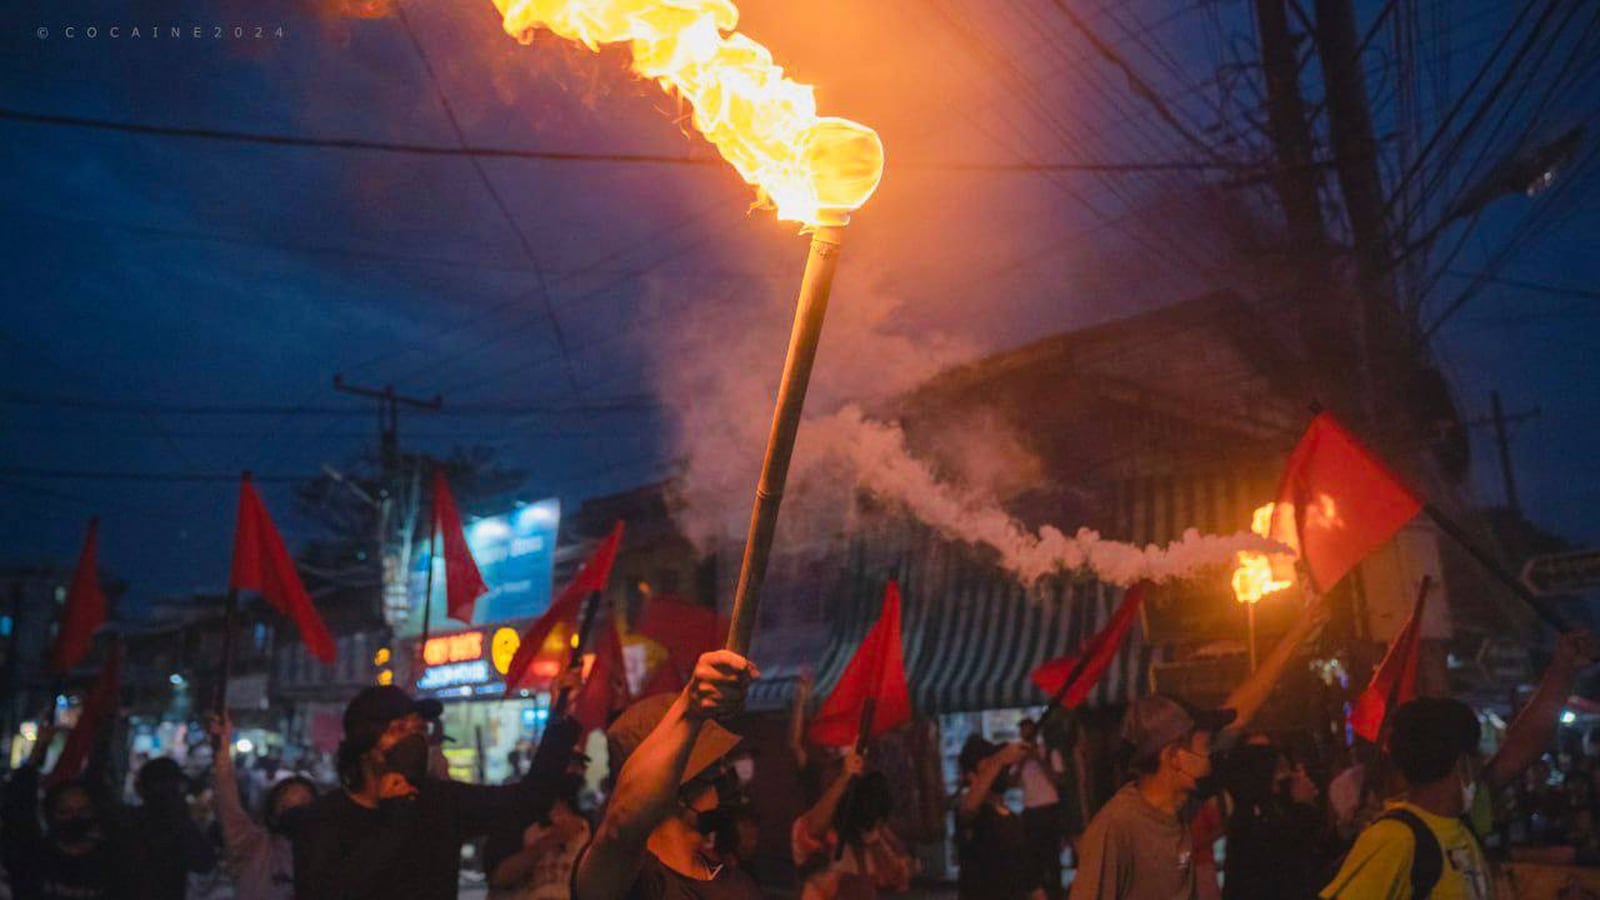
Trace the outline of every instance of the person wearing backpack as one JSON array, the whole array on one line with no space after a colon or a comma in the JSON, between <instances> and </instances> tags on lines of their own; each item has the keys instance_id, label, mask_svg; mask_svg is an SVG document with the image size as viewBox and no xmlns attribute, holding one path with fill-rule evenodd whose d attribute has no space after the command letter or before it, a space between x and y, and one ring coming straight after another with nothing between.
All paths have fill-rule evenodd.
<instances>
[{"instance_id":1,"label":"person wearing backpack","mask_svg":"<svg viewBox=\"0 0 1600 900\"><path fill-rule=\"evenodd\" d=\"M1600 657L1600 647L1590 632L1573 631L1558 637L1554 657L1533 697L1509 728L1499 751L1485 763L1480 752L1481 727L1470 706L1451 698L1423 697L1403 704L1390 715L1389 758L1409 785L1402 797L1360 833L1333 880L1321 890L1321 898L1408 900L1427 897L1443 900L1493 900L1495 883L1478 836L1487 829L1491 816L1490 797L1534 761L1553 738L1559 713L1579 672Z\"/></svg>"}]
</instances>

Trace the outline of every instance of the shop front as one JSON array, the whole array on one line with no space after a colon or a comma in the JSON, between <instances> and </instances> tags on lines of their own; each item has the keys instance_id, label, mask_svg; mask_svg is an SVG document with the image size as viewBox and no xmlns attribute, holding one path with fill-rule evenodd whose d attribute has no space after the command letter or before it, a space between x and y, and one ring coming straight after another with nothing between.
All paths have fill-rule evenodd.
<instances>
[{"instance_id":1,"label":"shop front","mask_svg":"<svg viewBox=\"0 0 1600 900\"><path fill-rule=\"evenodd\" d=\"M519 637L528 620L518 620L431 636L418 647L416 640L401 640L402 652L419 661L413 686L415 695L439 699L443 704L444 755L450 764L451 778L479 783L502 783L514 775L509 757L515 750L525 761L545 729L550 709L550 692L546 689L523 690L507 699L505 683L507 669L519 646ZM535 672L546 685L555 672Z\"/></svg>"}]
</instances>

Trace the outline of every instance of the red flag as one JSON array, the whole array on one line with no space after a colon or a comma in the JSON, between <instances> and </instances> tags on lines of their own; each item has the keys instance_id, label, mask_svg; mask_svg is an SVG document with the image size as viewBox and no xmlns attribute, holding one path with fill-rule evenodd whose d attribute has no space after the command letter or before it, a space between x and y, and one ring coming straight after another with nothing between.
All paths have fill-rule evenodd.
<instances>
[{"instance_id":1,"label":"red flag","mask_svg":"<svg viewBox=\"0 0 1600 900\"><path fill-rule=\"evenodd\" d=\"M1137 617L1146 585L1141 582L1127 589L1121 603L1109 621L1102 629L1079 646L1079 653L1044 662L1031 673L1031 681L1052 698L1060 695L1060 703L1064 708L1071 709L1082 703L1113 661ZM1067 681L1079 664L1080 657L1085 660L1068 688Z\"/></svg>"},{"instance_id":2,"label":"red flag","mask_svg":"<svg viewBox=\"0 0 1600 900\"><path fill-rule=\"evenodd\" d=\"M572 700L570 715L588 731L606 728L613 712L626 707L631 700L626 677L626 666L617 629L609 617L599 625L595 645L595 659L587 678Z\"/></svg>"},{"instance_id":3,"label":"red flag","mask_svg":"<svg viewBox=\"0 0 1600 900\"><path fill-rule=\"evenodd\" d=\"M521 637L518 649L506 671L506 696L510 697L528 682L529 671L552 630L559 624L576 622L584 600L592 593L604 590L609 581L611 570L624 529L624 522L618 521L608 535L541 616L531 624Z\"/></svg>"},{"instance_id":4,"label":"red flag","mask_svg":"<svg viewBox=\"0 0 1600 900\"><path fill-rule=\"evenodd\" d=\"M259 592L276 610L293 621L310 653L325 664L331 664L335 657L335 642L314 606L299 577L292 560L248 474L241 481L239 504L229 589Z\"/></svg>"},{"instance_id":5,"label":"red flag","mask_svg":"<svg viewBox=\"0 0 1600 900\"><path fill-rule=\"evenodd\" d=\"M99 580L97 565L98 517L90 519L87 533L66 599L59 630L50 661L50 671L58 675L66 673L79 663L90 649L92 635L107 619L107 602Z\"/></svg>"},{"instance_id":6,"label":"red flag","mask_svg":"<svg viewBox=\"0 0 1600 900\"><path fill-rule=\"evenodd\" d=\"M685 684L700 655L720 648L729 628L730 620L713 609L678 597L666 595L651 597L645 605L635 632L663 645L668 657L658 664L646 686L641 689L641 696L679 690Z\"/></svg>"},{"instance_id":7,"label":"red flag","mask_svg":"<svg viewBox=\"0 0 1600 900\"><path fill-rule=\"evenodd\" d=\"M1271 537L1295 548L1306 564L1316 588L1325 593L1366 556L1389 539L1421 511L1422 504L1374 455L1325 411L1315 417L1288 460L1273 511Z\"/></svg>"},{"instance_id":8,"label":"red flag","mask_svg":"<svg viewBox=\"0 0 1600 900\"><path fill-rule=\"evenodd\" d=\"M70 732L54 767L44 781L46 788L80 777L100 735L107 722L114 718L120 705L120 681L121 651L120 642L113 642L104 665L84 700L77 723Z\"/></svg>"},{"instance_id":9,"label":"red flag","mask_svg":"<svg viewBox=\"0 0 1600 900\"><path fill-rule=\"evenodd\" d=\"M433 501L430 535L435 534L442 536L445 571L447 612L450 617L467 624L472 624L475 600L488 591L466 541L460 515L450 490L442 466L434 466ZM433 546L430 539L430 555Z\"/></svg>"},{"instance_id":10,"label":"red flag","mask_svg":"<svg viewBox=\"0 0 1600 900\"><path fill-rule=\"evenodd\" d=\"M1389 648L1366 688L1357 699L1349 715L1349 723L1354 733L1374 743L1378 741L1391 701L1396 707L1416 697L1417 673L1421 643L1421 626L1432 579L1425 577L1420 587L1415 606L1409 618Z\"/></svg>"},{"instance_id":11,"label":"red flag","mask_svg":"<svg viewBox=\"0 0 1600 900\"><path fill-rule=\"evenodd\" d=\"M912 719L912 707L905 673L901 631L901 600L897 582L891 579L886 587L881 613L877 621L861 642L837 683L811 723L808 734L811 741L824 746L848 746L858 742L864 703L869 696L876 699L867 739L880 735Z\"/></svg>"}]
</instances>

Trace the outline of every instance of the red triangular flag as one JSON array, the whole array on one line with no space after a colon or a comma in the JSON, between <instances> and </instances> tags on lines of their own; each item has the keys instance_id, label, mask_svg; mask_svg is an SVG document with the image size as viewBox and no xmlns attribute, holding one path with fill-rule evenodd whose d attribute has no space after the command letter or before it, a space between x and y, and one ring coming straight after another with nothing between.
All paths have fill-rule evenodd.
<instances>
[{"instance_id":1,"label":"red triangular flag","mask_svg":"<svg viewBox=\"0 0 1600 900\"><path fill-rule=\"evenodd\" d=\"M586 732L605 728L609 723L612 713L625 707L631 702L626 677L626 667L617 628L608 615L605 622L599 623L594 644L595 659L588 676L571 703L570 716L580 724Z\"/></svg>"},{"instance_id":2,"label":"red triangular flag","mask_svg":"<svg viewBox=\"0 0 1600 900\"><path fill-rule=\"evenodd\" d=\"M1082 703L1113 661L1137 617L1146 585L1142 582L1127 589L1121 603L1105 626L1081 645L1078 653L1045 662L1030 673L1032 682L1052 698L1060 696L1060 704L1069 710ZM1085 661L1074 678L1073 673L1081 656ZM1067 686L1068 677L1073 677L1071 685Z\"/></svg>"},{"instance_id":3,"label":"red triangular flag","mask_svg":"<svg viewBox=\"0 0 1600 900\"><path fill-rule=\"evenodd\" d=\"M523 634L517 650L506 671L506 696L511 697L528 682L529 671L552 630L559 624L576 622L584 600L592 593L604 590L609 581L611 570L624 529L624 522L618 521L609 534L545 611Z\"/></svg>"},{"instance_id":4,"label":"red triangular flag","mask_svg":"<svg viewBox=\"0 0 1600 900\"><path fill-rule=\"evenodd\" d=\"M259 592L276 610L293 621L310 653L325 664L331 664L335 657L335 642L314 606L301 581L289 554L250 478L246 474L241 483L229 589Z\"/></svg>"},{"instance_id":5,"label":"red triangular flag","mask_svg":"<svg viewBox=\"0 0 1600 900\"><path fill-rule=\"evenodd\" d=\"M813 719L808 732L811 741L822 746L849 746L857 743L860 735L864 703L868 697L875 697L875 706L866 738L869 740L911 720L912 708L905 672L901 632L901 600L897 582L891 579L886 587L881 613L877 621L861 642L837 683Z\"/></svg>"},{"instance_id":6,"label":"red triangular flag","mask_svg":"<svg viewBox=\"0 0 1600 900\"><path fill-rule=\"evenodd\" d=\"M641 691L641 696L681 689L701 655L720 648L729 628L730 620L713 609L679 597L662 595L651 597L645 604L635 631L663 646L668 656L657 665L646 686Z\"/></svg>"},{"instance_id":7,"label":"red triangular flag","mask_svg":"<svg viewBox=\"0 0 1600 900\"><path fill-rule=\"evenodd\" d=\"M432 533L441 536L445 572L447 613L450 617L467 624L472 624L475 600L488 591L467 544L460 515L450 490L442 466L434 466L432 525ZM433 545L430 540L430 554Z\"/></svg>"},{"instance_id":8,"label":"red triangular flag","mask_svg":"<svg viewBox=\"0 0 1600 900\"><path fill-rule=\"evenodd\" d=\"M1396 707L1416 697L1417 672L1421 645L1422 621L1432 579L1424 578L1412 613L1386 653L1367 686L1350 709L1349 723L1354 733L1374 743L1378 741L1391 701Z\"/></svg>"},{"instance_id":9,"label":"red triangular flag","mask_svg":"<svg viewBox=\"0 0 1600 900\"><path fill-rule=\"evenodd\" d=\"M113 642L105 663L83 702L77 722L70 732L53 768L43 782L46 788L80 777L105 724L117 714L120 703L120 681L121 651L120 642Z\"/></svg>"},{"instance_id":10,"label":"red triangular flag","mask_svg":"<svg viewBox=\"0 0 1600 900\"><path fill-rule=\"evenodd\" d=\"M1422 502L1401 484L1398 478L1327 412L1317 414L1288 460L1274 508L1270 536L1294 548L1305 562L1315 587L1325 593L1366 556L1389 539L1421 511Z\"/></svg>"},{"instance_id":11,"label":"red triangular flag","mask_svg":"<svg viewBox=\"0 0 1600 900\"><path fill-rule=\"evenodd\" d=\"M107 619L107 603L99 578L97 566L98 518L92 518L66 599L59 630L50 661L50 671L58 675L65 674L80 662L89 651L93 634Z\"/></svg>"}]
</instances>

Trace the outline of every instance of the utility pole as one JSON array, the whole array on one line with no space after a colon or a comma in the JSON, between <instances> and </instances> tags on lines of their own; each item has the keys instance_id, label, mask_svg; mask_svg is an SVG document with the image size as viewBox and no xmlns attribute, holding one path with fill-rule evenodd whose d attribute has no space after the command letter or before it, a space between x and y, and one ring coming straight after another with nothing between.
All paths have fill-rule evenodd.
<instances>
[{"instance_id":1,"label":"utility pole","mask_svg":"<svg viewBox=\"0 0 1600 900\"><path fill-rule=\"evenodd\" d=\"M1299 67L1284 0L1255 0L1255 11L1261 43L1261 58L1267 93L1268 121L1276 158L1273 183L1286 217L1292 242L1299 253L1321 260L1325 250L1325 236L1314 168L1313 142L1306 122L1305 107L1299 84Z\"/></svg>"},{"instance_id":2,"label":"utility pole","mask_svg":"<svg viewBox=\"0 0 1600 900\"><path fill-rule=\"evenodd\" d=\"M1515 481L1510 449L1509 426L1538 417L1541 411L1538 407L1508 415L1504 412L1499 391L1491 391L1491 416L1490 423L1494 428L1502 476L1505 500L1508 508L1520 518L1522 511Z\"/></svg>"},{"instance_id":3,"label":"utility pole","mask_svg":"<svg viewBox=\"0 0 1600 900\"><path fill-rule=\"evenodd\" d=\"M403 405L429 411L436 411L442 408L443 398L437 394L431 399L416 398L397 393L392 385L385 385L381 388L360 387L346 383L340 373L333 376L333 387L337 392L379 400L380 452L386 488L391 484L398 472L400 458L398 433L399 407Z\"/></svg>"},{"instance_id":4,"label":"utility pole","mask_svg":"<svg viewBox=\"0 0 1600 900\"><path fill-rule=\"evenodd\" d=\"M379 596L379 617L384 618L384 598L388 592L390 524L394 519L395 496L406 494L410 502L416 502L414 494L401 490L402 458L399 442L399 412L401 406L427 411L437 411L443 407L443 397L437 394L429 400L397 393L392 385L385 385L380 388L357 386L346 382L340 373L333 376L333 387L338 392L378 401L381 484L378 499L377 545L382 587ZM408 574L403 571L392 573L403 582ZM408 528L402 538L409 548L410 533ZM400 553L401 559L409 559L408 553ZM411 522L411 516L405 516L404 521Z\"/></svg>"},{"instance_id":5,"label":"utility pole","mask_svg":"<svg viewBox=\"0 0 1600 900\"><path fill-rule=\"evenodd\" d=\"M1322 70L1334 166L1353 239L1359 314L1357 318L1366 384L1362 385L1367 416L1377 422L1387 413L1389 393L1378 390L1380 385L1399 387L1409 383L1410 328L1402 321L1395 299L1392 271L1393 249L1385 215L1384 190L1378 166L1377 147L1360 58L1360 42L1352 0L1314 0L1316 18L1314 37Z\"/></svg>"}]
</instances>

